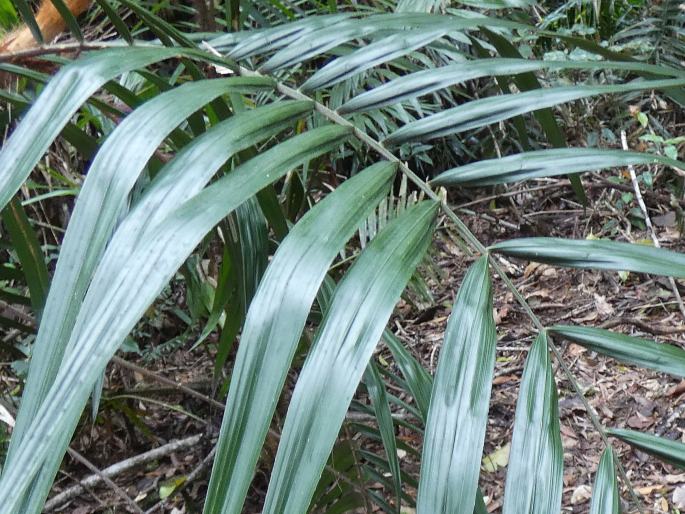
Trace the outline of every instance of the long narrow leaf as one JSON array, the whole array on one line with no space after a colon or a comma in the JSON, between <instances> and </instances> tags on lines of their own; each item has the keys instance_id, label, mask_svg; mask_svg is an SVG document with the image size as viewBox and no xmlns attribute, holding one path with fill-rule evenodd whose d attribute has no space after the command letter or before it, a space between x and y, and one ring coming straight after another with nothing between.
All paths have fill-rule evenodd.
<instances>
[{"instance_id":1,"label":"long narrow leaf","mask_svg":"<svg viewBox=\"0 0 685 514\"><path fill-rule=\"evenodd\" d=\"M558 514L561 509L561 499L563 483L563 453L561 442L556 386L546 344L546 336L542 332L534 342L527 358L520 389L514 423L513 436L506 481L503 514Z\"/></svg>"},{"instance_id":2,"label":"long narrow leaf","mask_svg":"<svg viewBox=\"0 0 685 514\"><path fill-rule=\"evenodd\" d=\"M201 189L225 160L234 153L276 133L312 109L310 102L282 102L237 115L217 125L191 142L169 163L163 168L119 230L119 237L136 241L145 227L152 227L180 204ZM36 411L42 398L35 393L37 384L42 386L41 395L46 392L56 372L71 329L65 319L54 318L41 327L38 340L47 345L32 361L29 376L33 390L26 388L21 413L29 423L34 417L24 412L31 408ZM73 257L76 263L105 240L90 235L90 244L83 224L75 215L70 225L72 239L65 238L63 251L81 246L82 250ZM75 300L83 296L89 278L97 261L82 266L80 273L74 276L77 284L65 282L65 271L60 275L62 288L54 293L61 303L66 303L57 292L73 291L71 316L75 316L81 302ZM58 454L42 468L39 482L32 487L32 509L38 509L47 493L59 460ZM109 190L108 201L116 200L117 189L121 198L125 197L128 189L121 190L121 181L129 180L130 188L137 169L135 160L128 160L130 168L116 167L117 160L105 160L113 165L118 187L110 187L106 181L100 187ZM120 268L111 267L109 276L112 281L128 266L131 253L136 245L120 245L118 255L112 262ZM193 102L208 101L211 91L206 88L182 89L186 99L186 108L192 109ZM104 199L99 206L96 200L93 212L99 212L98 223L92 234L101 234L113 220L108 221L103 207L108 203ZM48 338L45 331L58 319L61 323L60 340ZM81 308L80 316L88 316L89 309L95 309L98 301L92 301ZM96 177L106 171L107 166L91 169L91 179L97 183ZM149 134L143 130L139 130L149 144L162 136ZM145 155L138 156L138 168L144 164ZM174 115L169 114L165 123L173 123ZM148 117L142 116L141 123L149 123ZM168 108L178 110L173 100ZM93 191L96 196L100 190L96 185ZM100 290L107 295L107 287ZM137 111L127 119L135 118ZM176 116L184 116L182 110ZM188 172L194 168L198 171L192 173ZM32 373L36 382L31 382ZM134 176L126 179L131 172ZM57 300L57 307L62 308ZM89 212L85 209L78 212Z\"/></svg>"},{"instance_id":3,"label":"long narrow leaf","mask_svg":"<svg viewBox=\"0 0 685 514\"><path fill-rule=\"evenodd\" d=\"M480 25L514 27L524 27L524 25L502 19L482 17L478 19L477 24L473 19L453 16L445 16L417 13L400 13L376 15L357 19L345 19L331 24L314 31L303 33L286 47L274 54L260 69L265 73L269 73L295 65L326 53L330 50L356 38L367 37L381 33L406 31L411 29L430 30L445 30L449 32L457 32L467 29L472 29Z\"/></svg>"},{"instance_id":4,"label":"long narrow leaf","mask_svg":"<svg viewBox=\"0 0 685 514\"><path fill-rule=\"evenodd\" d=\"M590 514L620 514L620 500L615 469L613 450L609 446L603 453L597 472L592 493L592 500L590 510Z\"/></svg>"},{"instance_id":5,"label":"long narrow leaf","mask_svg":"<svg viewBox=\"0 0 685 514\"><path fill-rule=\"evenodd\" d=\"M243 332L230 387L215 460L204 510L206 514L220 512L225 514L241 512L245 496L283 384L314 298L331 262L344 243L387 191L390 178L394 175L395 167L388 163L381 163L371 167L344 183L300 220L283 242L269 266L249 309Z\"/></svg>"},{"instance_id":6,"label":"long narrow leaf","mask_svg":"<svg viewBox=\"0 0 685 514\"><path fill-rule=\"evenodd\" d=\"M8 455L10 462L15 449L24 436L26 426L34 417L54 378L62 358L75 319L98 260L126 203L127 197L152 153L174 128L195 111L212 99L228 91L258 91L269 87L269 81L246 81L242 78L236 82L233 78L190 83L154 98L128 116L110 136L94 160L81 191L63 242L52 287L53 291L48 297L43 321L35 344L28 379ZM26 125L29 120L24 119L19 128Z\"/></svg>"},{"instance_id":7,"label":"long narrow leaf","mask_svg":"<svg viewBox=\"0 0 685 514\"><path fill-rule=\"evenodd\" d=\"M481 456L484 442L495 357L496 336L492 308L491 288L487 257L483 256L468 271L459 290L447 327L434 382L425 436L417 504L417 514L433 514L472 513L475 504Z\"/></svg>"},{"instance_id":8,"label":"long narrow leaf","mask_svg":"<svg viewBox=\"0 0 685 514\"><path fill-rule=\"evenodd\" d=\"M594 70L613 69L620 71L643 71L668 76L677 76L682 74L678 70L641 63L610 61L537 61L525 59L505 58L492 58L490 59L471 60L417 72L399 77L351 99L339 109L340 113L358 112L375 109L413 99L470 80L491 76L512 75L545 69L555 70L578 69Z\"/></svg>"},{"instance_id":9,"label":"long narrow leaf","mask_svg":"<svg viewBox=\"0 0 685 514\"><path fill-rule=\"evenodd\" d=\"M534 117L540 124L546 136L547 141L555 148L564 148L568 146L566 136L562 131L552 109L548 107L534 112ZM504 57L515 58L523 58L518 48L506 37L501 34L484 27L482 32L494 46L499 54ZM513 75L510 79L520 91L540 90L543 86L533 72L526 72ZM568 178L575 193L583 205L587 205L587 197L583 188L580 178L577 174L570 174ZM521 123L525 128L525 123L521 119Z\"/></svg>"},{"instance_id":10,"label":"long narrow leaf","mask_svg":"<svg viewBox=\"0 0 685 514\"><path fill-rule=\"evenodd\" d=\"M251 35L236 45L228 55L231 59L241 60L256 55L280 49L291 44L296 40L305 36L314 31L326 26L333 26L338 22L351 17L351 12L338 14L308 17L288 24L263 30Z\"/></svg>"},{"instance_id":11,"label":"long narrow leaf","mask_svg":"<svg viewBox=\"0 0 685 514\"><path fill-rule=\"evenodd\" d=\"M584 86L562 87L531 91L523 93L502 95L478 100L453 108L445 110L408 124L391 134L384 142L389 145L397 145L414 140L425 140L457 133L505 120L517 115L596 95L655 89L666 89L685 85L685 80L681 79L671 80L638 81L627 84L603 86Z\"/></svg>"},{"instance_id":12,"label":"long narrow leaf","mask_svg":"<svg viewBox=\"0 0 685 514\"><path fill-rule=\"evenodd\" d=\"M115 48L92 53L63 68L48 85L7 141L0 152L0 209L2 209L19 188L48 147L77 110L88 98L107 81L125 72L179 55L177 49L159 48Z\"/></svg>"},{"instance_id":13,"label":"long narrow leaf","mask_svg":"<svg viewBox=\"0 0 685 514\"><path fill-rule=\"evenodd\" d=\"M408 33L396 34L375 42L352 53L337 59L320 69L300 87L305 91L315 90L331 86L371 68L405 55L410 52L427 45L444 35L448 31L443 29L430 31L421 30Z\"/></svg>"},{"instance_id":14,"label":"long narrow leaf","mask_svg":"<svg viewBox=\"0 0 685 514\"><path fill-rule=\"evenodd\" d=\"M14 0L14 4L22 19L30 30L36 42L43 45L44 39L41 30L35 18L35 16L27 0Z\"/></svg>"},{"instance_id":15,"label":"long narrow leaf","mask_svg":"<svg viewBox=\"0 0 685 514\"><path fill-rule=\"evenodd\" d=\"M548 177L571 173L597 170L605 168L633 165L645 165L660 164L685 170L685 163L655 154L615 150L588 148L565 148L521 153L496 159L484 160L445 171L431 182L436 185L448 186L458 184L468 186L481 186L527 180L535 178Z\"/></svg>"},{"instance_id":16,"label":"long narrow leaf","mask_svg":"<svg viewBox=\"0 0 685 514\"><path fill-rule=\"evenodd\" d=\"M34 420L29 426L13 461L6 467L0 480L0 504L11 513L17 509L33 478L50 456L63 454L93 385L121 342L192 250L213 226L238 205L264 187L284 175L290 168L332 150L348 137L349 130L328 126L297 136L249 161L202 191L145 232L145 237L132 239L125 230L115 234L97 269L83 304L96 303L98 307L85 316L79 316L73 332L70 351ZM125 273L117 273L115 282L111 281L111 269L118 270L121 264L117 261L122 248L135 244L135 251L130 257ZM190 167L188 174L197 171Z\"/></svg>"},{"instance_id":17,"label":"long narrow leaf","mask_svg":"<svg viewBox=\"0 0 685 514\"><path fill-rule=\"evenodd\" d=\"M548 330L567 339L601 354L609 356L623 362L660 371L681 377L685 377L685 350L677 346L663 343L659 343L598 328L575 326L554 326Z\"/></svg>"},{"instance_id":18,"label":"long narrow leaf","mask_svg":"<svg viewBox=\"0 0 685 514\"><path fill-rule=\"evenodd\" d=\"M375 363L371 361L366 370L364 379L374 411L385 451L388 464L393 480L393 485L395 489L395 512L400 513L402 491L400 463L397 453L397 445L395 437L395 429L384 383Z\"/></svg>"},{"instance_id":19,"label":"long narrow leaf","mask_svg":"<svg viewBox=\"0 0 685 514\"><path fill-rule=\"evenodd\" d=\"M685 468L685 444L653 435L625 429L608 429L607 433L622 440L630 445L655 456L661 460L679 467Z\"/></svg>"},{"instance_id":20,"label":"long narrow leaf","mask_svg":"<svg viewBox=\"0 0 685 514\"><path fill-rule=\"evenodd\" d=\"M601 240L570 240L559 238L521 238L496 244L491 247L492 251L514 257L566 267L586 269L596 269L637 272L685 278L685 255L669 250L644 245Z\"/></svg>"},{"instance_id":21,"label":"long narrow leaf","mask_svg":"<svg viewBox=\"0 0 685 514\"><path fill-rule=\"evenodd\" d=\"M411 393L418 409L422 416L422 420L424 424L428 416L432 386L432 377L408 351L397 337L388 330L386 330L383 337L385 342L390 350L398 367L399 367Z\"/></svg>"},{"instance_id":22,"label":"long narrow leaf","mask_svg":"<svg viewBox=\"0 0 685 514\"><path fill-rule=\"evenodd\" d=\"M366 248L338 286L327 314L305 363L294 391L288 411L263 511L266 514L305 513L361 376L391 314L394 306L426 249L431 237L437 206L431 202L423 202L409 209L386 226Z\"/></svg>"},{"instance_id":23,"label":"long narrow leaf","mask_svg":"<svg viewBox=\"0 0 685 514\"><path fill-rule=\"evenodd\" d=\"M14 198L2 212L2 220L10 237L29 289L32 306L36 320L40 320L49 285L49 277L44 255L35 232L31 226L28 217L19 201Z\"/></svg>"}]
</instances>

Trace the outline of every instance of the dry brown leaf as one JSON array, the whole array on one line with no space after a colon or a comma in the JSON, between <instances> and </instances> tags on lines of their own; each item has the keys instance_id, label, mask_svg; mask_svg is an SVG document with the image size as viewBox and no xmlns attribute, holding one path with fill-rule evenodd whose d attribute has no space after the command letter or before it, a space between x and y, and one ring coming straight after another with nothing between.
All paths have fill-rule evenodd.
<instances>
[{"instance_id":1,"label":"dry brown leaf","mask_svg":"<svg viewBox=\"0 0 685 514\"><path fill-rule=\"evenodd\" d=\"M602 317L607 317L611 316L614 312L614 308L610 305L606 299L606 296L600 295L594 292L594 300L597 311Z\"/></svg>"},{"instance_id":2,"label":"dry brown leaf","mask_svg":"<svg viewBox=\"0 0 685 514\"><path fill-rule=\"evenodd\" d=\"M672 497L673 506L679 509L685 509L685 486L678 486L674 491Z\"/></svg>"},{"instance_id":3,"label":"dry brown leaf","mask_svg":"<svg viewBox=\"0 0 685 514\"><path fill-rule=\"evenodd\" d=\"M582 485L575 488L572 494L571 499L571 504L576 505L587 502L592 496L592 491L590 485Z\"/></svg>"},{"instance_id":4,"label":"dry brown leaf","mask_svg":"<svg viewBox=\"0 0 685 514\"><path fill-rule=\"evenodd\" d=\"M657 484L658 485L653 485L638 487L634 488L636 492L643 496L649 496L657 492L662 492L665 486Z\"/></svg>"}]
</instances>

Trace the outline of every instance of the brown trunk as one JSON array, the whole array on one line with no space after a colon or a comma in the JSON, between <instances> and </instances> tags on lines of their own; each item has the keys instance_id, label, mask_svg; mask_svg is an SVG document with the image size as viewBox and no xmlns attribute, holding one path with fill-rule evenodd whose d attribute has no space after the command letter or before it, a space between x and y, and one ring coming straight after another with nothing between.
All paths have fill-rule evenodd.
<instances>
[{"instance_id":1,"label":"brown trunk","mask_svg":"<svg viewBox=\"0 0 685 514\"><path fill-rule=\"evenodd\" d=\"M45 42L50 42L65 29L65 24L61 16L50 0L43 0L36 14L36 21L41 31ZM0 44L0 52L17 52L30 49L38 46L29 28L24 25L5 36ZM92 0L66 0L65 3L71 12L76 16L84 12L91 4Z\"/></svg>"}]
</instances>

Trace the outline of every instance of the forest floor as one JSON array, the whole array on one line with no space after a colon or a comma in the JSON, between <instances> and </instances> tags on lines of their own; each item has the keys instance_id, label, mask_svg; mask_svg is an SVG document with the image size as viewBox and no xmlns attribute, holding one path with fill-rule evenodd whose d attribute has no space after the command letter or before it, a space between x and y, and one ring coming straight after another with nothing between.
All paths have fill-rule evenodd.
<instances>
[{"instance_id":1,"label":"forest floor","mask_svg":"<svg viewBox=\"0 0 685 514\"><path fill-rule=\"evenodd\" d=\"M200 513L211 459L211 446L221 420L222 405L209 401L214 356L202 350L188 352L189 344L148 363L134 356L130 359L146 369L141 371L123 361L111 363L106 376L106 387L97 424L81 427L71 447L101 469L177 440L185 441L177 450L165 452L130 471L118 472L114 480L123 491L117 492L108 484L91 487L49 511L77 514L133 511L121 497L123 492L151 512ZM685 344L685 324L668 281L644 275L568 270L510 260L500 261L544 325L567 324L602 327L680 345ZM640 229L629 209L618 202L631 181L623 180L623 190L606 186L598 176L587 176L586 185L590 201L586 210L577 202L566 180L542 180L508 188L506 197L490 198L492 190L469 191L469 199L451 198L455 208L475 211L463 219L485 244L516 237L540 235L572 238L607 237L634 242L650 238L648 233ZM576 381L604 427L626 427L682 440L685 381L621 364L572 344L556 341ZM490 512L501 512L508 451L520 379L527 351L535 334L528 316L501 281L495 276L494 308L498 334L498 352L480 484ZM389 326L426 367L434 372L450 307L470 260L460 251L448 226L442 223L432 257L435 270L427 275L434 303L423 308L402 301ZM556 370L564 454L564 512L587 512L594 475L604 444L563 370ZM674 512L685 507L685 474L621 443L613 441L633 490L646 512ZM645 198L662 246L685 252L674 210L657 195L667 194L657 186ZM52 489L57 493L73 488L78 479L94 473L71 455ZM262 502L265 471L259 472L249 499L256 505ZM400 429L397 437L420 451L421 442L416 433ZM190 473L185 490L160 503L160 497L178 487ZM417 464L407 457L403 464L409 472L418 472ZM624 483L622 496L628 503L632 496ZM637 512L634 505L626 503L623 512ZM210 437L191 438L196 435L210 433ZM265 461L273 444L268 442ZM159 376L172 382L161 384ZM191 396L186 388L200 393Z\"/></svg>"},{"instance_id":2,"label":"forest floor","mask_svg":"<svg viewBox=\"0 0 685 514\"><path fill-rule=\"evenodd\" d=\"M563 269L541 264L501 259L501 263L544 325L570 324L605 328L681 346L685 343L685 322L668 280L644 275ZM520 193L488 205L488 197L465 204L478 215L470 218L470 227L485 245L516 237L547 236L582 239L590 237L601 237L645 243L650 239L649 233L635 226L626 212L615 207L623 192L592 182L596 177L586 179L590 202L586 210L578 203L566 182L547 181L520 187ZM685 382L670 376L622 364L576 345L556 340L567 366L603 426L639 430L682 441L685 431L684 404ZM520 379L528 349L535 336L530 319L503 283L495 277L494 308L498 334L497 359L481 478L481 484L489 512L501 512L507 460ZM555 362L564 457L564 512L588 512L594 476L604 445L573 385ZM633 490L622 488L623 512L638 512L631 500L633 493L646 512L678 512L685 508L685 473L612 439ZM449 309L440 306L429 319L419 313L414 322L409 316L401 326L406 339L414 343L415 352L433 372ZM661 246L682 252L685 248L677 225L675 212L661 202L645 198ZM439 268L446 271L446 279L434 293L438 304L449 305L468 264L448 242L439 258Z\"/></svg>"}]
</instances>

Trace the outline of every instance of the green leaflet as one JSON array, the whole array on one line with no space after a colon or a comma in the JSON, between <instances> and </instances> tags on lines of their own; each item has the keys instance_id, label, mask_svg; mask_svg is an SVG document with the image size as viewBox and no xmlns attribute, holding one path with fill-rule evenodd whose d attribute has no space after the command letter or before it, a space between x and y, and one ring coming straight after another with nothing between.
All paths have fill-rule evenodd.
<instances>
[{"instance_id":1,"label":"green leaflet","mask_svg":"<svg viewBox=\"0 0 685 514\"><path fill-rule=\"evenodd\" d=\"M546 139L552 147L561 148L567 147L567 140L558 123L551 108L545 108L535 111L534 116L541 126L546 135ZM495 47L501 56L513 58L522 58L521 54L514 44L505 36L483 27L482 33ZM520 91L540 90L543 86L533 72L529 71L509 77ZM573 190L583 206L587 205L587 197L578 174L569 174L569 179ZM525 121L519 117L523 135L527 138L525 127ZM504 82L502 78L498 77L498 81Z\"/></svg>"},{"instance_id":2,"label":"green leaflet","mask_svg":"<svg viewBox=\"0 0 685 514\"><path fill-rule=\"evenodd\" d=\"M238 60L277 51L268 64L268 70L280 69L312 58L353 39L373 35L380 33L385 34L416 29L430 30L443 29L454 32L475 28L479 25L518 28L530 28L530 26L497 18L479 17L476 24L472 18L407 12L402 14L390 13L352 18L355 13L338 13L331 15L310 16L292 23L260 31L239 41L229 54L230 58ZM212 41L213 45L226 45L235 40L236 34L222 36Z\"/></svg>"},{"instance_id":3,"label":"green leaflet","mask_svg":"<svg viewBox=\"0 0 685 514\"><path fill-rule=\"evenodd\" d=\"M396 363L402 372L405 381L409 390L416 403L421 419L424 423L428 416L433 379L430 375L407 350L396 336L386 329L383 335L383 339L393 355ZM487 514L487 510L484 503L482 492L478 489L476 495L476 499L474 509L474 514Z\"/></svg>"},{"instance_id":4,"label":"green leaflet","mask_svg":"<svg viewBox=\"0 0 685 514\"><path fill-rule=\"evenodd\" d=\"M256 198L256 197L248 200L236 210L235 218L238 235L234 258L238 275L241 308L245 317L248 307L254 296L268 263L269 257L269 243L267 222Z\"/></svg>"},{"instance_id":5,"label":"green leaflet","mask_svg":"<svg viewBox=\"0 0 685 514\"><path fill-rule=\"evenodd\" d=\"M191 83L157 96L130 114L110 136L94 160L81 191L64 239L52 286L53 294L48 296L44 317L39 329L16 427L11 440L8 463L21 441L27 425L33 420L58 370L80 308L85 316L92 305L81 303L95 268L125 203L127 196L152 153L172 129L208 101L228 91L243 92L257 91L270 87L261 81L223 79ZM247 116L237 116L195 140L165 167L165 171L150 186L138 212L139 225L150 221L149 216L160 217L199 190L232 152L272 135L312 108L305 102L262 108L250 124ZM60 454L52 454L52 461L43 466L39 481L32 488L32 501L24 512L33 512L40 509L61 459ZM207 165L194 175L183 175L190 164ZM212 142L224 145L213 152L206 152L203 146ZM259 114L266 116L261 122L271 122L274 126L264 129L259 121ZM128 255L120 255L119 266L126 266ZM67 442L70 434L65 432L61 435ZM236 127L242 128L242 132L235 132Z\"/></svg>"},{"instance_id":6,"label":"green leaflet","mask_svg":"<svg viewBox=\"0 0 685 514\"><path fill-rule=\"evenodd\" d=\"M372 166L345 182L301 219L284 240L270 263L250 306L237 355L230 387L215 460L204 513L238 513L242 510L244 499L282 387L312 303L331 262L345 242L386 193L396 166L384 162Z\"/></svg>"},{"instance_id":7,"label":"green leaflet","mask_svg":"<svg viewBox=\"0 0 685 514\"><path fill-rule=\"evenodd\" d=\"M484 160L445 171L432 180L433 184L443 186L457 185L480 186L527 180L534 178L548 177L577 172L592 171L604 168L637 165L663 164L681 169L685 168L685 163L659 155L628 151L587 148L564 148L520 153L496 159Z\"/></svg>"},{"instance_id":8,"label":"green leaflet","mask_svg":"<svg viewBox=\"0 0 685 514\"><path fill-rule=\"evenodd\" d=\"M424 442L416 514L436 514L471 513L474 507L487 421L490 393L494 368L496 337L492 308L491 288L487 257L483 256L469 269L458 292L447 327L434 382Z\"/></svg>"},{"instance_id":9,"label":"green leaflet","mask_svg":"<svg viewBox=\"0 0 685 514\"><path fill-rule=\"evenodd\" d=\"M660 371L681 377L685 377L685 350L677 346L664 343L659 343L598 328L575 326L555 326L548 329L552 333L558 334L567 339L601 354L609 356L623 362Z\"/></svg>"},{"instance_id":10,"label":"green leaflet","mask_svg":"<svg viewBox=\"0 0 685 514\"><path fill-rule=\"evenodd\" d=\"M470 102L461 106L448 109L407 124L390 135L383 143L390 145L399 145L408 141L425 140L457 133L505 120L517 115L591 96L654 89L666 89L685 85L684 79L631 82L627 84L602 86L584 86L560 87L529 91L524 93L500 95Z\"/></svg>"},{"instance_id":11,"label":"green leaflet","mask_svg":"<svg viewBox=\"0 0 685 514\"><path fill-rule=\"evenodd\" d=\"M245 40L238 43L227 55L232 59L241 60L285 47L319 29L328 26L332 26L339 22L351 17L353 13L338 14L308 17L289 23L264 30L248 36ZM221 45L221 40L227 36L222 36L212 42Z\"/></svg>"},{"instance_id":12,"label":"green leaflet","mask_svg":"<svg viewBox=\"0 0 685 514\"><path fill-rule=\"evenodd\" d=\"M14 4L21 17L21 18L30 30L34 38L39 44L43 44L44 42L40 29L37 23L32 9L26 0L14 0Z\"/></svg>"},{"instance_id":13,"label":"green leaflet","mask_svg":"<svg viewBox=\"0 0 685 514\"><path fill-rule=\"evenodd\" d=\"M331 86L371 68L398 58L426 45L445 35L446 29L432 31L420 30L405 33L395 34L357 50L350 54L336 59L319 70L302 85L300 89L304 91L311 91Z\"/></svg>"},{"instance_id":14,"label":"green leaflet","mask_svg":"<svg viewBox=\"0 0 685 514\"><path fill-rule=\"evenodd\" d=\"M569 240L561 238L524 238L501 242L490 247L491 251L514 257L566 267L586 269L596 269L638 272L685 278L685 255L669 250L644 245L601 240Z\"/></svg>"},{"instance_id":15,"label":"green leaflet","mask_svg":"<svg viewBox=\"0 0 685 514\"><path fill-rule=\"evenodd\" d=\"M533 343L526 361L518 399L514 423L513 435L506 481L503 514L558 514L561 509L561 500L563 481L563 451L561 443L556 386L548 353L545 334L541 333Z\"/></svg>"},{"instance_id":16,"label":"green leaflet","mask_svg":"<svg viewBox=\"0 0 685 514\"><path fill-rule=\"evenodd\" d=\"M653 435L625 429L608 429L607 433L622 440L630 445L655 456L661 460L685 469L685 444Z\"/></svg>"},{"instance_id":17,"label":"green leaflet","mask_svg":"<svg viewBox=\"0 0 685 514\"><path fill-rule=\"evenodd\" d=\"M66 26L72 34L77 41L82 42L83 40L83 36L80 29L79 24L75 17L70 10L65 4L64 0L51 0L51 1L58 12L60 16L64 21Z\"/></svg>"},{"instance_id":18,"label":"green leaflet","mask_svg":"<svg viewBox=\"0 0 685 514\"><path fill-rule=\"evenodd\" d=\"M23 207L17 199L13 199L2 212L2 220L11 239L12 245L16 253L29 289L32 307L36 320L40 320L49 286L49 277L44 255L35 232L31 226L29 219Z\"/></svg>"},{"instance_id":19,"label":"green leaflet","mask_svg":"<svg viewBox=\"0 0 685 514\"><path fill-rule=\"evenodd\" d=\"M400 513L402 491L400 463L397 453L397 445L395 435L395 429L390 408L388 401L385 385L375 362L371 360L366 369L364 377L364 381L373 407L387 459L389 468L391 472L395 491L395 512Z\"/></svg>"},{"instance_id":20,"label":"green leaflet","mask_svg":"<svg viewBox=\"0 0 685 514\"><path fill-rule=\"evenodd\" d=\"M91 53L63 68L51 81L4 145L0 153L0 209L2 209L22 184L48 147L77 110L88 98L107 81L125 72L179 55L179 50L167 48L130 48L126 47L109 49Z\"/></svg>"},{"instance_id":21,"label":"green leaflet","mask_svg":"<svg viewBox=\"0 0 685 514\"><path fill-rule=\"evenodd\" d=\"M635 62L605 61L540 61L512 58L490 58L488 59L470 60L441 67L420 71L399 77L351 99L337 110L342 114L371 110L413 99L470 80L491 76L512 75L545 69L554 70L577 69L614 69L622 71L640 71L669 76L680 76L682 72L674 69Z\"/></svg>"},{"instance_id":22,"label":"green leaflet","mask_svg":"<svg viewBox=\"0 0 685 514\"><path fill-rule=\"evenodd\" d=\"M488 514L488 512L482 493L479 488L477 492L473 513L476 514ZM468 514L468 510L467 513Z\"/></svg>"},{"instance_id":23,"label":"green leaflet","mask_svg":"<svg viewBox=\"0 0 685 514\"><path fill-rule=\"evenodd\" d=\"M233 209L265 186L280 178L291 168L327 152L340 145L349 136L349 130L338 127L326 126L292 138L249 161L191 198L164 218L132 234L125 229L126 221L116 233L99 264L83 304L96 303L87 316L79 314L69 345L72 350L67 355L52 386L32 423L27 427L26 434L11 463L6 467L0 480L0 504L11 513L17 509L34 476L42 468L44 460L63 455L70 435L74 429L94 383L119 345L177 269L209 230ZM119 256L127 253L133 244L134 248L122 272ZM200 171L191 167L187 173Z\"/></svg>"},{"instance_id":24,"label":"green leaflet","mask_svg":"<svg viewBox=\"0 0 685 514\"><path fill-rule=\"evenodd\" d=\"M391 13L363 17L356 19L341 19L329 24L324 24L318 29L302 32L300 36L289 39L289 44L277 52L260 67L260 71L269 74L276 71L291 67L321 55L353 39L373 36L390 32L402 32L413 29L428 30L444 30L448 32L455 32L475 28L479 25L513 27L524 27L524 25L500 19L483 17L478 19L477 24L472 18L416 13ZM266 44L260 51L273 50L273 45ZM318 18L312 17L309 22L316 23Z\"/></svg>"},{"instance_id":25,"label":"green leaflet","mask_svg":"<svg viewBox=\"0 0 685 514\"><path fill-rule=\"evenodd\" d=\"M26 425L33 419L55 376L88 285L101 254L126 203L128 195L153 152L173 129L195 111L212 99L228 91L257 91L270 87L268 82L241 79L236 82L234 78L193 82L157 96L126 117L105 142L93 162L78 198L61 249L52 286L54 293L48 295L45 312L34 347L29 375L12 439L8 459L11 460L14 450L23 437ZM26 117L17 130L29 122Z\"/></svg>"},{"instance_id":26,"label":"green leaflet","mask_svg":"<svg viewBox=\"0 0 685 514\"><path fill-rule=\"evenodd\" d=\"M590 510L590 514L620 514L620 499L618 489L618 485L616 477L613 450L609 447L604 451L598 468L592 493L592 500Z\"/></svg>"},{"instance_id":27,"label":"green leaflet","mask_svg":"<svg viewBox=\"0 0 685 514\"><path fill-rule=\"evenodd\" d=\"M386 226L363 251L336 289L333 299L301 372L290 403L263 510L265 514L296 514L305 513L331 450L359 381L397 301L429 243L438 205L432 202L422 202L405 211Z\"/></svg>"},{"instance_id":28,"label":"green leaflet","mask_svg":"<svg viewBox=\"0 0 685 514\"><path fill-rule=\"evenodd\" d=\"M395 12L429 12L442 6L442 0L399 0Z\"/></svg>"},{"instance_id":29,"label":"green leaflet","mask_svg":"<svg viewBox=\"0 0 685 514\"><path fill-rule=\"evenodd\" d=\"M432 386L432 377L410 353L403 345L401 341L390 331L386 330L383 336L385 342L390 350L397 365L400 369L418 409L425 424L428 415Z\"/></svg>"}]
</instances>

